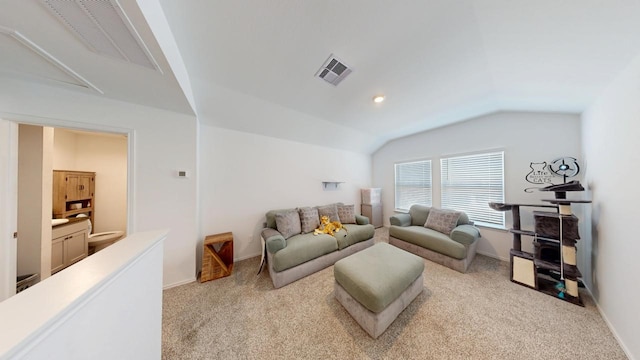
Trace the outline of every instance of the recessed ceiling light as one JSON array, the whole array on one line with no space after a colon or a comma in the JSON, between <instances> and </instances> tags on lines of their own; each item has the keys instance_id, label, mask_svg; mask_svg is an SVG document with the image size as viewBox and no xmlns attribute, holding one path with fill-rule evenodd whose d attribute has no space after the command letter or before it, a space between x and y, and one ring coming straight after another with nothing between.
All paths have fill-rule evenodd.
<instances>
[{"instance_id":1,"label":"recessed ceiling light","mask_svg":"<svg viewBox=\"0 0 640 360\"><path fill-rule=\"evenodd\" d=\"M373 97L373 101L376 103L380 103L384 101L385 97L384 95L377 95Z\"/></svg>"}]
</instances>

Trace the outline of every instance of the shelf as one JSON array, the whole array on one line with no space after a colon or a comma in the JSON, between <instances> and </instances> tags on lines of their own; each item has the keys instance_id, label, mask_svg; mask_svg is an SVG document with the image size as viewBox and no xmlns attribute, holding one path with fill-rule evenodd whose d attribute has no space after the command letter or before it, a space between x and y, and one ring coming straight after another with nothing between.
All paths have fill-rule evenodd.
<instances>
[{"instance_id":1,"label":"shelf","mask_svg":"<svg viewBox=\"0 0 640 360\"><path fill-rule=\"evenodd\" d=\"M66 211L62 214L58 214L58 215L62 215L66 218L67 217L84 213L88 213L93 211L93 210L92 206L87 208L76 209L72 210Z\"/></svg>"},{"instance_id":2,"label":"shelf","mask_svg":"<svg viewBox=\"0 0 640 360\"><path fill-rule=\"evenodd\" d=\"M81 214L86 214L91 222L95 224L94 218L95 196L95 172L79 171L53 170L53 185L52 208L52 214L54 218L68 218L72 219Z\"/></svg>"},{"instance_id":3,"label":"shelf","mask_svg":"<svg viewBox=\"0 0 640 360\"><path fill-rule=\"evenodd\" d=\"M538 259L534 259L534 263L536 267L543 269L554 271L559 273L561 271L559 263L555 263ZM564 277L571 280L575 280L582 277L582 275L578 268L574 265L565 264L564 269Z\"/></svg>"},{"instance_id":4,"label":"shelf","mask_svg":"<svg viewBox=\"0 0 640 360\"><path fill-rule=\"evenodd\" d=\"M491 208L497 211L505 211L512 210L514 206L515 207L530 207L549 208L553 208L557 209L558 207L557 205L535 204L518 204L500 203L490 202L489 205Z\"/></svg>"},{"instance_id":5,"label":"shelf","mask_svg":"<svg viewBox=\"0 0 640 360\"><path fill-rule=\"evenodd\" d=\"M543 293L550 295L577 305L584 306L584 305L579 297L574 297L565 293L563 299L558 296L559 292L556 288L557 281L552 280L543 278L538 276L538 288L537 290Z\"/></svg>"},{"instance_id":6,"label":"shelf","mask_svg":"<svg viewBox=\"0 0 640 360\"><path fill-rule=\"evenodd\" d=\"M574 203L590 203L593 201L589 200L580 200L562 199L544 199L541 201L551 202L549 203L556 204L560 204L564 205Z\"/></svg>"},{"instance_id":7,"label":"shelf","mask_svg":"<svg viewBox=\"0 0 640 360\"><path fill-rule=\"evenodd\" d=\"M322 181L324 191L325 190L336 190L338 189L338 185L343 183L345 182L337 181Z\"/></svg>"},{"instance_id":8,"label":"shelf","mask_svg":"<svg viewBox=\"0 0 640 360\"><path fill-rule=\"evenodd\" d=\"M575 221L578 221L578 219L575 215L571 214L564 214L548 212L540 211L533 211L533 215L536 216L545 217L558 218L562 217L563 218L568 218L575 219Z\"/></svg>"},{"instance_id":9,"label":"shelf","mask_svg":"<svg viewBox=\"0 0 640 360\"><path fill-rule=\"evenodd\" d=\"M509 229L509 232L516 234L524 235L534 237L536 237L536 234L534 231L527 230ZM546 238L539 235L537 237L539 239L558 241L557 239L550 238Z\"/></svg>"}]
</instances>

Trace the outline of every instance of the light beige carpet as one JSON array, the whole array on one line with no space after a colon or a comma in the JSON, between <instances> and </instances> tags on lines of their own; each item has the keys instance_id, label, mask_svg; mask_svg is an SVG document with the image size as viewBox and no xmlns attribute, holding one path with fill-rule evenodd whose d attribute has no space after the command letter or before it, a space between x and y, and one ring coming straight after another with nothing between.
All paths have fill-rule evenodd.
<instances>
[{"instance_id":1,"label":"light beige carpet","mask_svg":"<svg viewBox=\"0 0 640 360\"><path fill-rule=\"evenodd\" d=\"M580 307L510 282L508 263L478 255L465 275L425 260L424 290L377 340L370 338L333 297L333 266L277 290L273 289L267 270L256 276L260 258L237 262L230 277L202 283L192 283L164 291L163 324L163 359L627 359L584 289L579 290L586 307ZM377 241L386 241L386 228L376 230Z\"/></svg>"}]
</instances>

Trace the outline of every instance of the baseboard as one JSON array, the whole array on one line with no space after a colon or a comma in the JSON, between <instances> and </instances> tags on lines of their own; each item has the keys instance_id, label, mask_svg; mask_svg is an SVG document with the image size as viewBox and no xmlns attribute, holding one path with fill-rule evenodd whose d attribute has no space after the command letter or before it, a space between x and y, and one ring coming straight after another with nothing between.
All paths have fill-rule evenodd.
<instances>
[{"instance_id":1,"label":"baseboard","mask_svg":"<svg viewBox=\"0 0 640 360\"><path fill-rule=\"evenodd\" d=\"M476 250L476 253L481 255L496 259L507 262L511 261L510 260L509 258L503 258L494 254L490 254L482 251Z\"/></svg>"},{"instance_id":2,"label":"baseboard","mask_svg":"<svg viewBox=\"0 0 640 360\"><path fill-rule=\"evenodd\" d=\"M171 284L165 285L163 285L163 290L166 290L175 287L187 284L193 282L197 281L197 277L193 277L193 278L180 281ZM248 259L255 257L259 257L260 255L259 253L255 255L250 255L243 257L235 259L234 258L234 262L236 262Z\"/></svg>"},{"instance_id":3,"label":"baseboard","mask_svg":"<svg viewBox=\"0 0 640 360\"><path fill-rule=\"evenodd\" d=\"M166 290L175 287L187 284L196 281L196 277L192 277L194 278L184 280L174 283L166 285L163 285L163 290Z\"/></svg>"},{"instance_id":4,"label":"baseboard","mask_svg":"<svg viewBox=\"0 0 640 360\"><path fill-rule=\"evenodd\" d=\"M593 295L590 289L589 289L585 283L585 289L589 294L593 300L595 304L598 311L616 340L620 346L627 357L631 360L637 360L631 353L622 340L602 309L599 304L597 300Z\"/></svg>"},{"instance_id":5,"label":"baseboard","mask_svg":"<svg viewBox=\"0 0 640 360\"><path fill-rule=\"evenodd\" d=\"M238 258L234 259L234 262L236 262L240 261L245 260L256 257L260 257L261 255L260 253L256 253L258 254L248 255Z\"/></svg>"}]
</instances>

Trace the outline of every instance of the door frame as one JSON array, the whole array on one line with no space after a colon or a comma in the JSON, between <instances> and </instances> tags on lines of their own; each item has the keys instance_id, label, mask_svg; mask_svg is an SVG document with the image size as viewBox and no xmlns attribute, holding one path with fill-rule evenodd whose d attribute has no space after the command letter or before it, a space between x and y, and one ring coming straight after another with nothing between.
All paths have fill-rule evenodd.
<instances>
[{"instance_id":1,"label":"door frame","mask_svg":"<svg viewBox=\"0 0 640 360\"><path fill-rule=\"evenodd\" d=\"M14 234L17 230L17 189L18 149L18 125L14 122L5 120L0 116L0 302L14 295L16 291L16 277L17 269L16 265L17 251L17 240Z\"/></svg>"},{"instance_id":2,"label":"door frame","mask_svg":"<svg viewBox=\"0 0 640 360\"><path fill-rule=\"evenodd\" d=\"M135 203L133 198L135 179L134 163L135 159L135 129L118 127L92 123L84 123L53 118L40 117L11 113L0 112L0 126L4 130L6 126L7 131L0 131L0 138L2 145L0 149L0 170L4 170L4 166L13 170L0 173L4 177L0 179L0 301L5 299L15 294L17 265L17 241L13 237L13 233L17 231L17 182L18 146L18 124L25 124L38 126L117 134L123 134L127 136L127 234L135 233ZM1 157L6 150L9 161L5 162ZM3 234L10 234L7 238Z\"/></svg>"}]
</instances>

